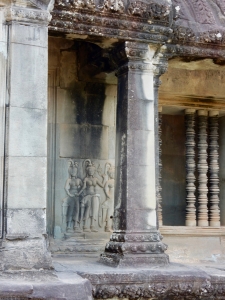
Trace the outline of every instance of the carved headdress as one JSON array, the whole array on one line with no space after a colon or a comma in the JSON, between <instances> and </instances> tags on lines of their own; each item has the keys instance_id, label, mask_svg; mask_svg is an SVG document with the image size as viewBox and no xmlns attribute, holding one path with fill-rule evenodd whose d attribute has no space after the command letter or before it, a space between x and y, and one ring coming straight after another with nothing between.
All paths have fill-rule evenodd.
<instances>
[{"instance_id":1,"label":"carved headdress","mask_svg":"<svg viewBox=\"0 0 225 300\"><path fill-rule=\"evenodd\" d=\"M87 160L84 160L83 165L85 172L86 170L86 173L89 168L93 168L96 169L96 167L94 163L89 159L85 159Z\"/></svg>"},{"instance_id":2,"label":"carved headdress","mask_svg":"<svg viewBox=\"0 0 225 300\"><path fill-rule=\"evenodd\" d=\"M69 159L68 162L68 171L70 178L71 176L71 174L74 168L78 169L78 163L77 162L72 160L73 159Z\"/></svg>"}]
</instances>

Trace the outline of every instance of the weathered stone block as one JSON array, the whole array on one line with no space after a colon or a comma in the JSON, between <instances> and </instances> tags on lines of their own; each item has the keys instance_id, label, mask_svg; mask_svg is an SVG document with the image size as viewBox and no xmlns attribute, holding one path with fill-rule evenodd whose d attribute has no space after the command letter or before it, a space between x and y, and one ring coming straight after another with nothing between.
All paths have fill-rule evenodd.
<instances>
[{"instance_id":1,"label":"weathered stone block","mask_svg":"<svg viewBox=\"0 0 225 300\"><path fill-rule=\"evenodd\" d=\"M47 248L47 244L46 237L42 236L41 238L22 240L15 238L15 240L6 240L3 245L3 249L1 259L2 257L0 266L1 270L18 270L23 269L27 270L36 269L52 269L51 255Z\"/></svg>"},{"instance_id":2,"label":"weathered stone block","mask_svg":"<svg viewBox=\"0 0 225 300\"><path fill-rule=\"evenodd\" d=\"M155 164L155 144L154 131L136 130L128 130L127 133L127 161L130 165L145 166L152 166L152 171L154 172ZM150 174L154 174L155 173L150 173Z\"/></svg>"},{"instance_id":3,"label":"weathered stone block","mask_svg":"<svg viewBox=\"0 0 225 300\"><path fill-rule=\"evenodd\" d=\"M16 44L12 43L10 52L11 62L10 82L14 83L10 85L10 105L12 106L32 108L47 109L47 73L46 69L47 61L47 52L46 48L39 47L30 45Z\"/></svg>"},{"instance_id":4,"label":"weathered stone block","mask_svg":"<svg viewBox=\"0 0 225 300\"><path fill-rule=\"evenodd\" d=\"M45 157L8 157L8 175L9 173L8 182L8 195L7 208L46 208L46 171L47 173L46 166L47 162Z\"/></svg>"},{"instance_id":5,"label":"weathered stone block","mask_svg":"<svg viewBox=\"0 0 225 300\"><path fill-rule=\"evenodd\" d=\"M26 108L12 107L10 108L9 123L9 156L47 156L47 111L38 109Z\"/></svg>"},{"instance_id":6,"label":"weathered stone block","mask_svg":"<svg viewBox=\"0 0 225 300\"><path fill-rule=\"evenodd\" d=\"M61 51L60 62L60 87L63 88L72 88L73 86L74 81L76 81L78 80L77 69L77 59L76 52L74 51L69 51L63 50Z\"/></svg>"},{"instance_id":7,"label":"weathered stone block","mask_svg":"<svg viewBox=\"0 0 225 300\"><path fill-rule=\"evenodd\" d=\"M10 35L10 39L12 43L13 43L36 46L44 48L47 48L48 36L48 31L47 27L35 26L29 25L29 26L17 23L12 23L11 28Z\"/></svg>"},{"instance_id":8,"label":"weathered stone block","mask_svg":"<svg viewBox=\"0 0 225 300\"><path fill-rule=\"evenodd\" d=\"M127 230L133 232L138 231L136 232L149 230L153 228L155 229L157 225L156 220L156 212L154 208L152 209L139 209L135 207L135 208L132 207L131 209L127 209L126 213L127 217ZM137 198L136 201L137 202L138 202Z\"/></svg>"},{"instance_id":9,"label":"weathered stone block","mask_svg":"<svg viewBox=\"0 0 225 300\"><path fill-rule=\"evenodd\" d=\"M60 124L60 156L63 157L90 158L101 159L108 159L108 127L95 125L89 126L85 126L73 124Z\"/></svg>"},{"instance_id":10,"label":"weathered stone block","mask_svg":"<svg viewBox=\"0 0 225 300\"><path fill-rule=\"evenodd\" d=\"M129 113L130 113L128 117L128 125L131 130L154 130L154 118L150 117L152 116L151 112L153 111L154 107L154 101L142 100L137 101L132 99L128 101L130 106Z\"/></svg>"},{"instance_id":11,"label":"weathered stone block","mask_svg":"<svg viewBox=\"0 0 225 300\"><path fill-rule=\"evenodd\" d=\"M109 126L114 127L115 125L115 115L116 105L116 101L115 97L109 96L108 95L105 99L103 108L102 117L102 124L106 126Z\"/></svg>"},{"instance_id":12,"label":"weathered stone block","mask_svg":"<svg viewBox=\"0 0 225 300\"><path fill-rule=\"evenodd\" d=\"M46 233L46 213L45 209L8 209L7 212L7 233L6 238L13 240L21 239L33 237L39 237Z\"/></svg>"}]
</instances>

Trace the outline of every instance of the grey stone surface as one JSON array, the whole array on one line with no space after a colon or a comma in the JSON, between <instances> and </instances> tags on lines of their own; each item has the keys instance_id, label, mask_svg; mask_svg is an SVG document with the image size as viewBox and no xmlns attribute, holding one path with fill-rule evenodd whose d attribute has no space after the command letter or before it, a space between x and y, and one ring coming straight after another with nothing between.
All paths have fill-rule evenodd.
<instances>
[{"instance_id":1,"label":"grey stone surface","mask_svg":"<svg viewBox=\"0 0 225 300\"><path fill-rule=\"evenodd\" d=\"M7 23L9 35L7 45L9 52L7 84L7 95L8 105L6 119L5 160L5 205L4 236L1 249L1 270L13 270L24 269L29 270L42 268L47 269L51 268L51 256L47 248L46 229L47 154L47 25L44 21L48 14L47 12L24 8L20 8L20 14L16 9L12 9L13 13L9 17L16 18L15 22ZM27 26L22 25L17 22L22 17ZM35 18L36 25L28 21L31 17Z\"/></svg>"},{"instance_id":2,"label":"grey stone surface","mask_svg":"<svg viewBox=\"0 0 225 300\"><path fill-rule=\"evenodd\" d=\"M12 43L19 44L27 45L36 46L43 48L47 48L48 44L48 32L47 27L37 26L27 26L23 24L14 23L13 25L12 23L11 30L9 36ZM27 49L29 48L25 48L23 49Z\"/></svg>"},{"instance_id":3,"label":"grey stone surface","mask_svg":"<svg viewBox=\"0 0 225 300\"><path fill-rule=\"evenodd\" d=\"M7 236L23 234L27 235L29 237L38 237L43 235L46 231L46 210L44 209L30 209L26 208L20 209L12 209L8 208L7 213Z\"/></svg>"},{"instance_id":4,"label":"grey stone surface","mask_svg":"<svg viewBox=\"0 0 225 300\"><path fill-rule=\"evenodd\" d=\"M14 272L17 270L32 270L36 271L42 269L48 269L46 270L52 269L52 262L51 255L47 248L48 244L47 241L46 234L37 237L30 238L24 234L18 233L19 234L9 235L9 239L5 239L2 244L1 251L1 255L0 270L6 272L4 271Z\"/></svg>"},{"instance_id":5,"label":"grey stone surface","mask_svg":"<svg viewBox=\"0 0 225 300\"><path fill-rule=\"evenodd\" d=\"M47 89L47 72L46 68L47 64L47 49L39 46L27 45L12 42L10 50L11 70L10 77L10 81L14 83L10 87L10 102L11 106L42 109L47 109L46 95ZM34 65L34 61L38 62ZM20 35L20 32L16 34Z\"/></svg>"},{"instance_id":6,"label":"grey stone surface","mask_svg":"<svg viewBox=\"0 0 225 300\"><path fill-rule=\"evenodd\" d=\"M49 274L42 271L38 273L32 272L18 272L13 275L9 273L2 275L4 279L0 281L0 299L42 299L73 300L92 300L92 291L90 282L76 274L71 272L58 273L58 276L50 273Z\"/></svg>"},{"instance_id":7,"label":"grey stone surface","mask_svg":"<svg viewBox=\"0 0 225 300\"><path fill-rule=\"evenodd\" d=\"M47 161L45 157L8 157L8 167L9 173L8 182L9 186L8 193L8 208L12 209L13 208L19 209L24 208L46 208L46 180L47 176L46 171L46 165Z\"/></svg>"},{"instance_id":8,"label":"grey stone surface","mask_svg":"<svg viewBox=\"0 0 225 300\"><path fill-rule=\"evenodd\" d=\"M4 12L0 11L0 92L0 146L0 235L2 235L2 229L3 219L2 221L3 197L4 175L4 152L5 146L4 148L5 136L5 115L6 111L5 106L7 91L6 92L7 70L7 59L8 55L7 46L7 28L5 24L4 23Z\"/></svg>"},{"instance_id":9,"label":"grey stone surface","mask_svg":"<svg viewBox=\"0 0 225 300\"><path fill-rule=\"evenodd\" d=\"M103 159L108 159L108 127L104 126L96 125L88 126L73 124L60 124L60 157L66 158L73 157L80 158Z\"/></svg>"},{"instance_id":10,"label":"grey stone surface","mask_svg":"<svg viewBox=\"0 0 225 300\"><path fill-rule=\"evenodd\" d=\"M47 110L41 109L26 108L14 107L10 107L9 120L9 150L8 152L9 156L25 156L30 157L34 156L39 157L47 157L47 138L46 140L47 132Z\"/></svg>"},{"instance_id":11,"label":"grey stone surface","mask_svg":"<svg viewBox=\"0 0 225 300\"><path fill-rule=\"evenodd\" d=\"M78 79L77 68L77 57L76 52L67 50L69 51L63 50L65 51L61 51L60 64L60 76L59 80L60 88L63 89L68 88L72 88L73 86L74 81L77 81Z\"/></svg>"}]
</instances>

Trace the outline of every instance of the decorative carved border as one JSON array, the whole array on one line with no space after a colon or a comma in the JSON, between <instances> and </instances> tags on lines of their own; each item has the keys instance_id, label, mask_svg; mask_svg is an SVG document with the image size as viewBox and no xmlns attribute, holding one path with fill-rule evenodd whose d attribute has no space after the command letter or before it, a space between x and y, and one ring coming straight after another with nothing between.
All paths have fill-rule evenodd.
<instances>
[{"instance_id":1,"label":"decorative carved border","mask_svg":"<svg viewBox=\"0 0 225 300\"><path fill-rule=\"evenodd\" d=\"M20 22L23 23L38 23L38 24L42 23L46 25L50 22L51 18L51 16L49 12L38 9L34 9L21 7L11 7L5 10L5 18L7 22L14 21Z\"/></svg>"},{"instance_id":2,"label":"decorative carved border","mask_svg":"<svg viewBox=\"0 0 225 300\"><path fill-rule=\"evenodd\" d=\"M125 40L133 40L147 42L154 42L163 43L167 42L169 36L172 32L172 29L161 24L156 24L157 22L153 24L145 23L146 20L135 17L131 17L127 16L123 18L119 18L110 14L96 13L92 14L85 12L77 12L54 10L52 14L52 20L49 25L49 30L70 33L82 34L94 36L102 36L111 38L115 38Z\"/></svg>"}]
</instances>

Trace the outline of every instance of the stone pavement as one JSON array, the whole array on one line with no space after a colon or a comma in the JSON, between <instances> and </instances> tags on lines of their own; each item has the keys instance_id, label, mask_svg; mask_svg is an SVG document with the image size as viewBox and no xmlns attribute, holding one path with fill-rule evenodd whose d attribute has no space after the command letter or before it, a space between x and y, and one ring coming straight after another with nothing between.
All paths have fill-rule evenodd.
<instances>
[{"instance_id":1,"label":"stone pavement","mask_svg":"<svg viewBox=\"0 0 225 300\"><path fill-rule=\"evenodd\" d=\"M225 299L225 264L212 263L198 264L186 264L184 265L172 262L166 266L153 266L149 268L134 269L124 268L113 268L99 263L97 254L63 255L58 254L53 256L53 263L55 270L30 272L8 272L1 275L0 286L0 299L40 299L77 300L106 299L146 299L169 300L204 299L204 300Z\"/></svg>"}]
</instances>

